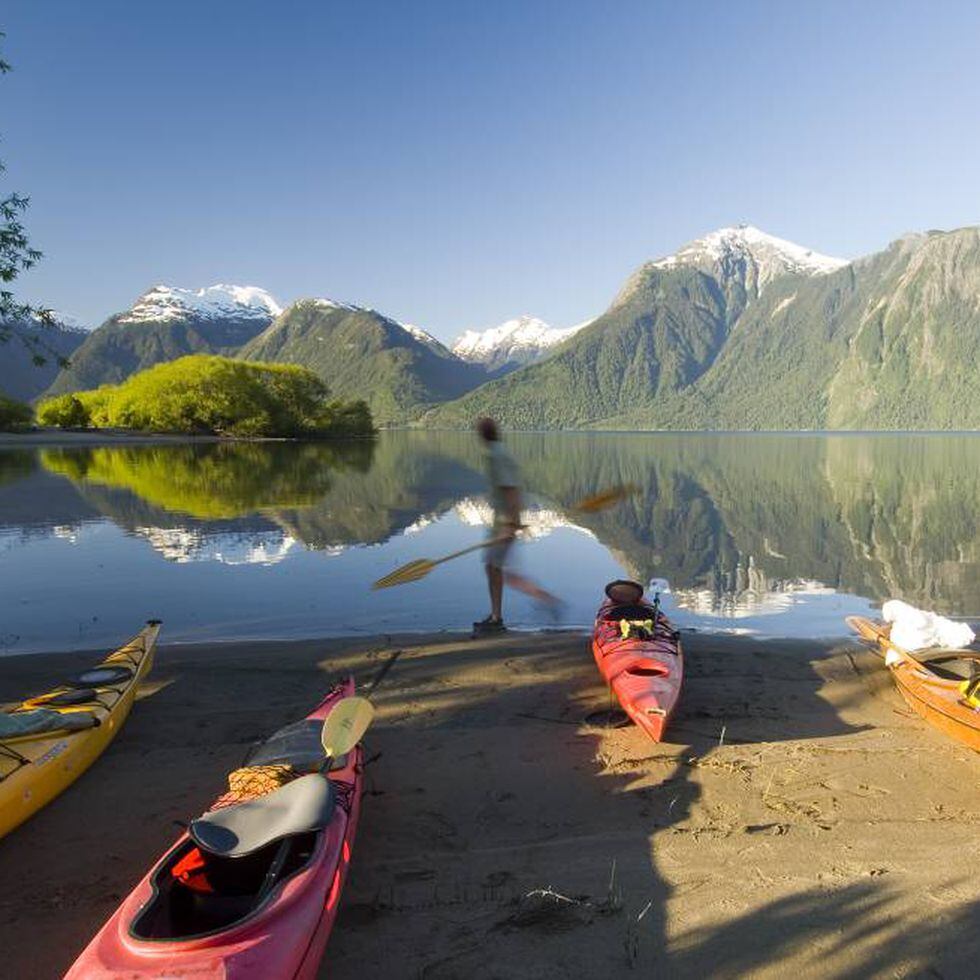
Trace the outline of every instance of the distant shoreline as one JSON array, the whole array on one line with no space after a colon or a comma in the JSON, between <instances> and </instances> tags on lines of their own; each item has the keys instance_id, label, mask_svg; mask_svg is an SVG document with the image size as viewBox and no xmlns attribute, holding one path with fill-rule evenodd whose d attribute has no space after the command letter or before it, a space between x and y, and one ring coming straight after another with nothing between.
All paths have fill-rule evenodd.
<instances>
[{"instance_id":1,"label":"distant shoreline","mask_svg":"<svg viewBox=\"0 0 980 980\"><path fill-rule=\"evenodd\" d=\"M72 430L39 429L25 432L0 432L0 448L47 446L81 446L121 444L126 445L239 443L243 442L254 443L258 442L333 443L376 438L373 436L348 436L332 438L253 437L227 436L204 434L197 435L177 433L143 433L127 430L111 429Z\"/></svg>"},{"instance_id":2,"label":"distant shoreline","mask_svg":"<svg viewBox=\"0 0 980 980\"><path fill-rule=\"evenodd\" d=\"M376 436L347 436L327 439L283 437L245 437L172 433L143 433L117 429L61 430L50 429L21 432L0 432L0 448L51 446L138 445L238 443L272 443L343 442L376 438ZM979 430L675 430L521 429L505 431L507 435L530 434L636 436L795 436L817 438L832 436L856 437L865 436L980 436ZM438 433L461 433L469 430L460 429L381 426L378 433L404 431Z\"/></svg>"}]
</instances>

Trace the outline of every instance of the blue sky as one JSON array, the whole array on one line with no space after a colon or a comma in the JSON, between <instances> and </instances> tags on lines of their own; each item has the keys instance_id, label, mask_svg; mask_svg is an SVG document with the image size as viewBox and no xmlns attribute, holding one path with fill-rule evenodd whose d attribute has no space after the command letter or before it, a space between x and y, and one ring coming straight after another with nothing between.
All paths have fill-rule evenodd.
<instances>
[{"instance_id":1,"label":"blue sky","mask_svg":"<svg viewBox=\"0 0 980 980\"><path fill-rule=\"evenodd\" d=\"M360 302L425 327L444 339L528 311L562 327L602 311L632 268L716 227L745 221L827 253L851 257L879 249L905 231L980 223L980 5L969 3L764 3L396 2L8 0L0 20L14 72L0 80L3 186L32 196L27 228L46 258L20 285L21 294L96 323L157 281L193 287L219 281L262 285L284 302L310 294Z\"/></svg>"}]
</instances>

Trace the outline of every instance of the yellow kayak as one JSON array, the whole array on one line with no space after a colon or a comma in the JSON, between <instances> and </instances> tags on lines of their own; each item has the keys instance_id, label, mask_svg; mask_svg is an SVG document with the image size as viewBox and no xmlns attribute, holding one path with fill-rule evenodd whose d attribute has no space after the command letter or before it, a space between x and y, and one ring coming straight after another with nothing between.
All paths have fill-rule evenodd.
<instances>
[{"instance_id":1,"label":"yellow kayak","mask_svg":"<svg viewBox=\"0 0 980 980\"><path fill-rule=\"evenodd\" d=\"M63 791L99 757L124 723L132 707L139 683L150 671L160 625L159 621L151 620L135 637L95 666L79 674L52 690L0 712L0 837L6 835Z\"/></svg>"}]
</instances>

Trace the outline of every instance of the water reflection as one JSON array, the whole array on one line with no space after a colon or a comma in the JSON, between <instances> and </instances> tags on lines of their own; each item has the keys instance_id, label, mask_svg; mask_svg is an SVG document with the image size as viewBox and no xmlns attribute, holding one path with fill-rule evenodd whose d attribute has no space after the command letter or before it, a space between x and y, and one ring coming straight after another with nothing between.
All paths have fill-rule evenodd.
<instances>
[{"instance_id":1,"label":"water reflection","mask_svg":"<svg viewBox=\"0 0 980 980\"><path fill-rule=\"evenodd\" d=\"M479 539L489 521L479 449L466 433L401 432L353 445L272 443L105 447L0 453L0 596L6 595L0 628L10 650L66 645L65 623L104 622L111 604L160 613L165 605L177 632L231 635L463 626L483 610L477 561L417 584L370 598L365 587L379 574L412 557L437 555ZM861 597L876 601L895 595L947 612L969 615L980 611L980 439L969 436L857 436L520 434L510 440L524 471L529 494L524 559L554 588L570 597L571 622L586 624L602 580L612 573L659 580L682 621L699 626L727 625L790 634L825 632ZM573 511L575 501L618 483L634 483L641 491L613 509L592 515ZM535 610L515 602L510 618L537 626ZM118 591L110 597L95 589L100 578ZM102 636L90 624L79 635ZM51 623L37 625L42 608Z\"/></svg>"}]
</instances>

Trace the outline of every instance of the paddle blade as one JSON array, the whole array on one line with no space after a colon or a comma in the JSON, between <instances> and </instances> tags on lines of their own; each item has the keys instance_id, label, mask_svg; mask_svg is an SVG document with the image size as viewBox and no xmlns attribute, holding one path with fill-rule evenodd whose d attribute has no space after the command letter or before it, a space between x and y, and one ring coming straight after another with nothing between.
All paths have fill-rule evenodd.
<instances>
[{"instance_id":1,"label":"paddle blade","mask_svg":"<svg viewBox=\"0 0 980 980\"><path fill-rule=\"evenodd\" d=\"M429 574L436 563L428 559L417 559L399 568L374 582L372 588L376 590L417 581Z\"/></svg>"},{"instance_id":2,"label":"paddle blade","mask_svg":"<svg viewBox=\"0 0 980 980\"><path fill-rule=\"evenodd\" d=\"M605 509L638 492L640 488L634 484L623 484L585 498L573 505L572 509L580 512L591 513Z\"/></svg>"},{"instance_id":3,"label":"paddle blade","mask_svg":"<svg viewBox=\"0 0 980 980\"><path fill-rule=\"evenodd\" d=\"M334 706L324 723L321 739L324 750L328 758L335 759L347 753L359 742L374 717L374 707L365 697L352 696L343 699Z\"/></svg>"}]
</instances>

